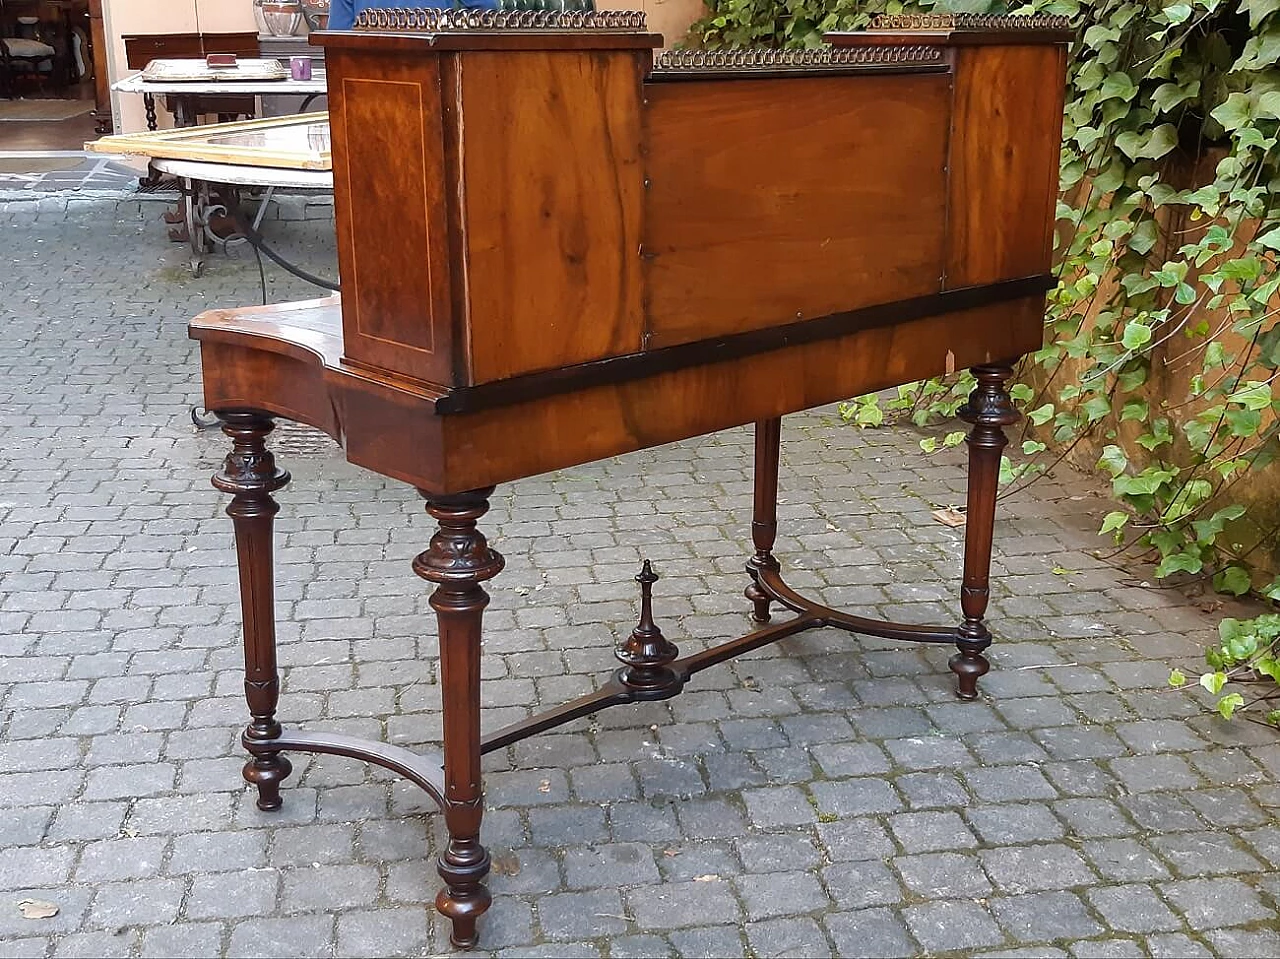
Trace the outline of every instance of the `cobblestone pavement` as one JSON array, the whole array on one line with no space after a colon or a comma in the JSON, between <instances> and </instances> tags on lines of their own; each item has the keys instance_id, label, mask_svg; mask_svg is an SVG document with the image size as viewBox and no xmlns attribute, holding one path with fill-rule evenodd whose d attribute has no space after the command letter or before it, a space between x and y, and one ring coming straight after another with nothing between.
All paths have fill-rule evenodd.
<instances>
[{"instance_id":1,"label":"cobblestone pavement","mask_svg":"<svg viewBox=\"0 0 1280 959\"><path fill-rule=\"evenodd\" d=\"M510 956L1278 955L1280 744L1265 729L1208 718L1189 697L1162 690L1170 662L1193 662L1215 622L1178 593L1142 588L1092 556L1103 501L1067 474L1003 504L991 621L1000 636L980 702L955 702L944 649L920 649L819 631L699 675L690 692L668 704L616 709L488 757L486 839L493 855L493 907L482 925L483 947ZM257 301L258 271L251 257L215 257L203 280L186 276L184 248L165 243L157 203L72 203L56 198L0 207L4 350L0 355L0 705L0 956L390 956L447 952L446 931L430 909L439 821L418 791L356 761L297 757L281 813L261 814L240 782L241 671L231 529L208 478L225 450L221 436L193 431L187 409L199 397L198 364L184 324L199 309ZM633 627L640 557L659 567L656 612L668 636L690 649L746 630L743 562L748 553L750 433L738 430L520 482L498 491L486 528L510 564L494 585L483 664L488 728L586 690L611 667L611 643ZM412 491L349 466L325 437L285 427L274 445L295 480L280 496L278 575L286 722L420 745L439 735L434 628L425 586L408 567L430 536L429 522ZM855 431L822 411L785 420L781 556L792 581L828 601L913 621L956 618L959 533L931 519L933 505L959 502L963 479L958 451L923 457L911 432ZM330 222L276 223L283 247L316 269L333 270ZM269 268L273 301L309 295ZM21 900L56 903L54 918L23 918Z\"/></svg>"}]
</instances>

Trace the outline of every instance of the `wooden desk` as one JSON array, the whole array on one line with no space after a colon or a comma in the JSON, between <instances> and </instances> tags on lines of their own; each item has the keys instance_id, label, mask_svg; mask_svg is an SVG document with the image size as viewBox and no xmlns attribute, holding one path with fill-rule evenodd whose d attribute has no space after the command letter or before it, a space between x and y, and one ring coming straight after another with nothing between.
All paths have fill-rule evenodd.
<instances>
[{"instance_id":1,"label":"wooden desk","mask_svg":"<svg viewBox=\"0 0 1280 959\"><path fill-rule=\"evenodd\" d=\"M471 946L491 897L483 884L490 862L481 840L481 755L609 706L676 696L697 672L802 630L825 625L872 636L957 646L951 661L961 699L974 699L991 637L985 619L1002 429L1018 419L1005 387L1014 360L1042 344L1065 74L1065 23L1053 18L886 17L873 32L828 36L829 47L804 53L676 54L654 66L651 50L659 44L638 15L457 14L444 11L370 11L354 33L318 35L327 50L342 299L204 314L190 326L201 347L206 407L217 412L233 447L213 484L228 494L239 554L250 723L243 736L260 809L279 808L290 749L352 756L390 768L425 789L442 808L451 838L437 865L445 884L436 900L458 946ZM480 730L480 642L486 583L505 565L478 528L494 484L750 422L756 423L754 513L746 592L758 628L712 649L682 657L663 635L651 602L652 570L640 571L642 618L616 653L622 666L594 693L487 735ZM427 755L334 734L287 731L278 720L272 573L273 494L290 481L265 444L276 415L311 424L340 440L350 461L417 487L439 528L412 569L435 587L443 705L443 754ZM791 412L969 366L978 384L960 414L969 424L970 469L959 625L923 626L881 621L825 608L787 587L774 551L781 416ZM771 624L775 608L795 615Z\"/></svg>"}]
</instances>

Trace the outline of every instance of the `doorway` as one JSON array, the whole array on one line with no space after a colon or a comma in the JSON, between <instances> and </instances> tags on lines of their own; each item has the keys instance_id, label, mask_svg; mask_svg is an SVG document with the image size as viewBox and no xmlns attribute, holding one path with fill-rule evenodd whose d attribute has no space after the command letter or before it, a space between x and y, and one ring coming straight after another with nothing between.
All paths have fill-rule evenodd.
<instances>
[{"instance_id":1,"label":"doorway","mask_svg":"<svg viewBox=\"0 0 1280 959\"><path fill-rule=\"evenodd\" d=\"M89 14L89 0L0 0L0 153L35 151L79 151L85 142L96 138L94 75L99 67L93 46Z\"/></svg>"}]
</instances>

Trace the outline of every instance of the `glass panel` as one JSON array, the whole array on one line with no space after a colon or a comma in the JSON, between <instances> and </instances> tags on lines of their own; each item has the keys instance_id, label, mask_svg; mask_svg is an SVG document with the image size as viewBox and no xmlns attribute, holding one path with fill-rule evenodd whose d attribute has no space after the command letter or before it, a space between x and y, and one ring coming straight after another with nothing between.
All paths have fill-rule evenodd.
<instances>
[{"instance_id":1,"label":"glass panel","mask_svg":"<svg viewBox=\"0 0 1280 959\"><path fill-rule=\"evenodd\" d=\"M292 153L326 154L330 152L330 124L326 121L322 122L260 128L255 130L230 131L203 137L194 137L186 142L193 143L203 142L215 146L255 149L268 149L275 153L285 152Z\"/></svg>"}]
</instances>

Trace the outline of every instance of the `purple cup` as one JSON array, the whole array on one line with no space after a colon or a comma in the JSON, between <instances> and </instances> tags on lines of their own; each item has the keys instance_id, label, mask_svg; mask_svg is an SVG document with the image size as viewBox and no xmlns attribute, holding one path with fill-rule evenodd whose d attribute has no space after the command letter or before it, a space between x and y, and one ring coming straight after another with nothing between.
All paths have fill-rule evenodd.
<instances>
[{"instance_id":1,"label":"purple cup","mask_svg":"<svg viewBox=\"0 0 1280 959\"><path fill-rule=\"evenodd\" d=\"M292 79L300 81L308 81L312 79L312 63L310 57L292 57L290 60L290 70Z\"/></svg>"}]
</instances>

